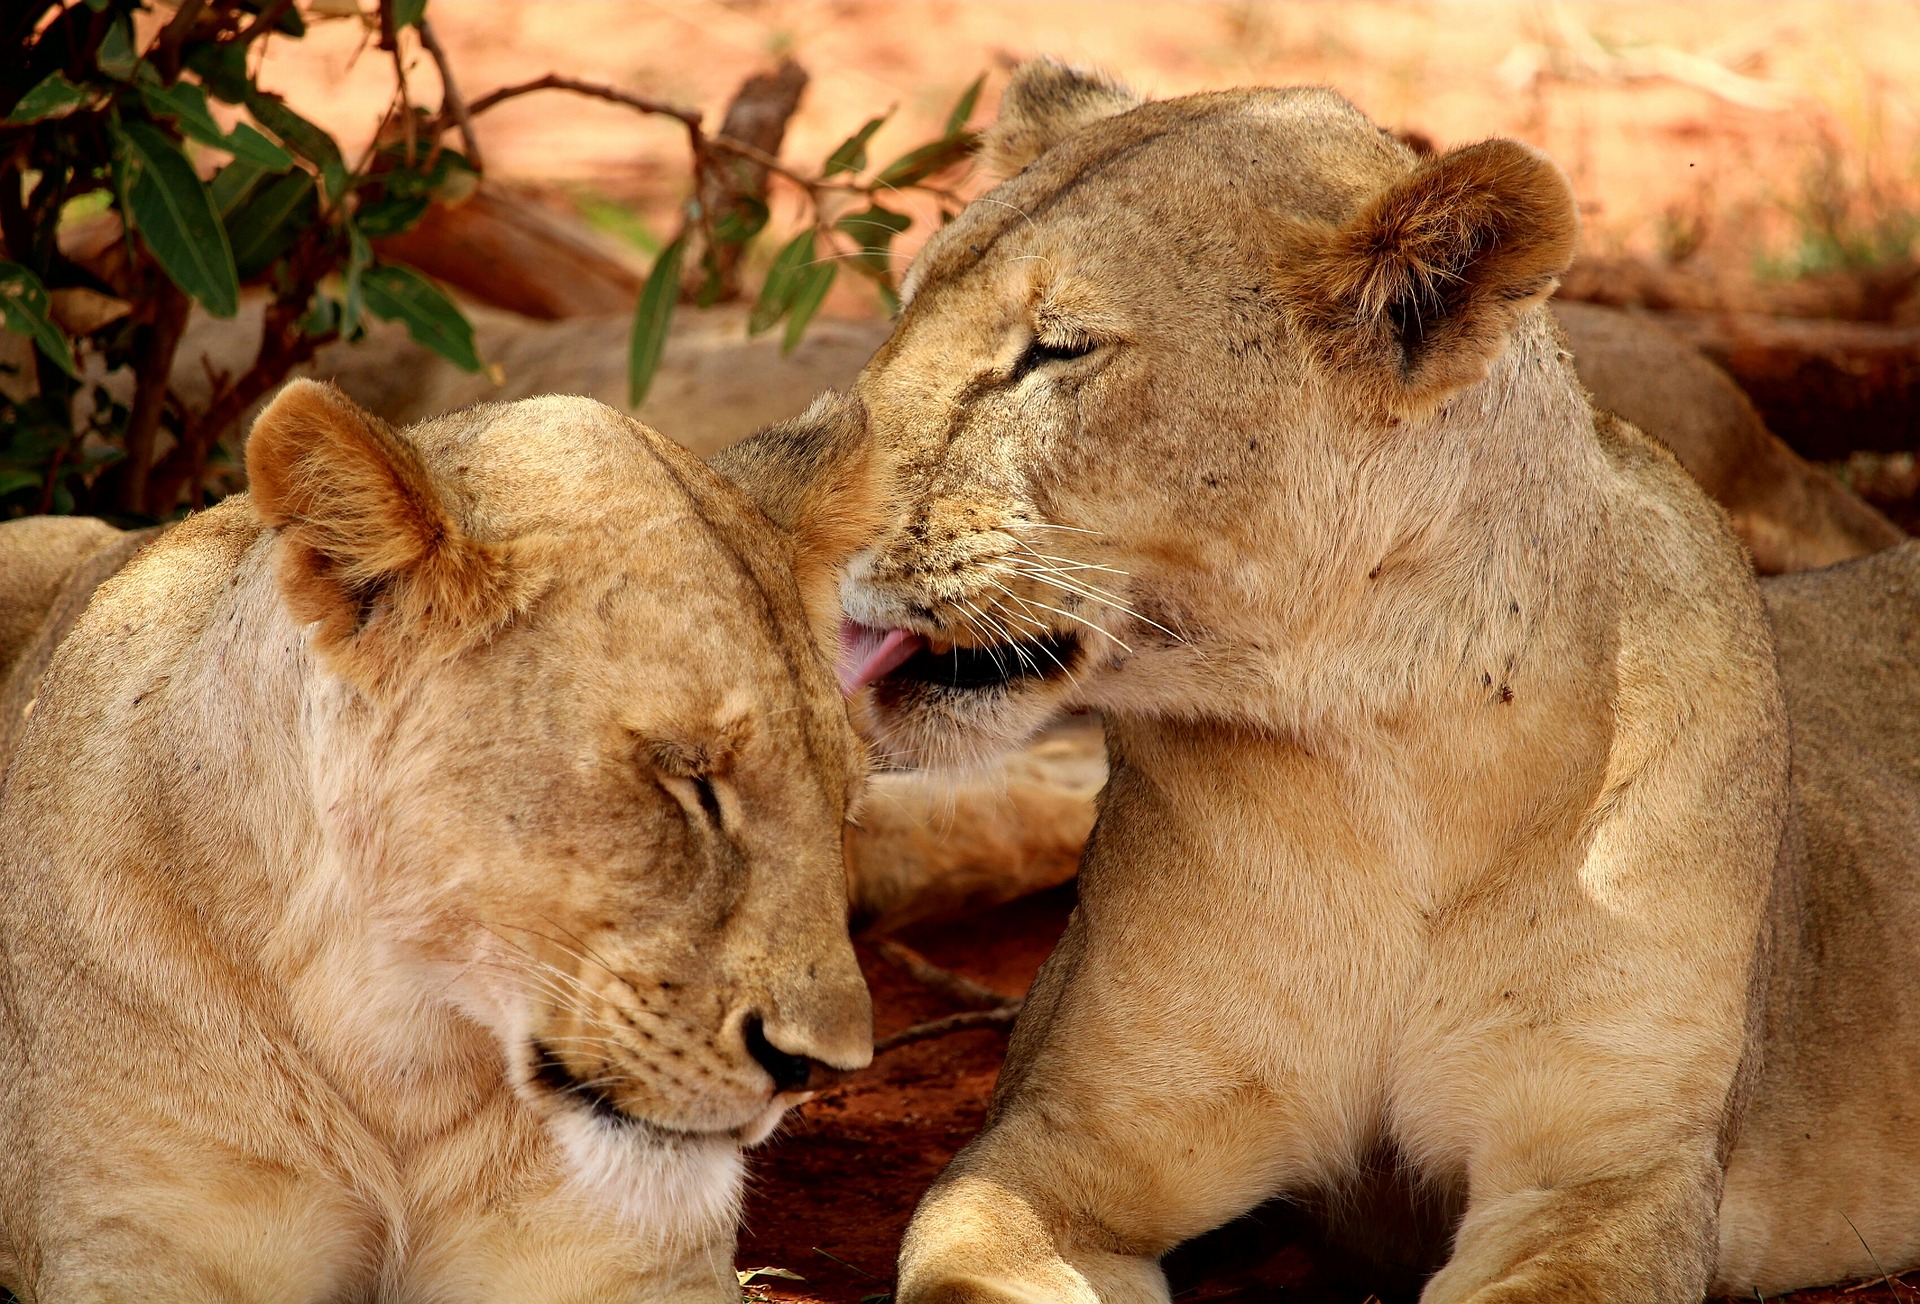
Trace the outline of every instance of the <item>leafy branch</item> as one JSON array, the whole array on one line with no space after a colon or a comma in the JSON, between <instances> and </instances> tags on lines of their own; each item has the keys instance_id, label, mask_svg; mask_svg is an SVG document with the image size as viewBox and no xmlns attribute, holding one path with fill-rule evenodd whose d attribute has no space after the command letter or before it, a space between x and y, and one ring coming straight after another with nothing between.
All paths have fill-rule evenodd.
<instances>
[{"instance_id":1,"label":"leafy branch","mask_svg":"<svg viewBox=\"0 0 1920 1304\"><path fill-rule=\"evenodd\" d=\"M889 308L897 307L890 247L913 220L893 200L903 190L923 191L949 217L961 199L938 181L973 152L968 124L981 82L962 95L940 137L869 170L868 145L891 115L870 119L810 174L750 141L704 130L701 112L617 88L550 74L466 100L422 0L230 0L181 0L140 49L135 24L150 0L22 0L0 16L0 324L32 341L31 373L0 381L0 513L88 511L130 522L160 520L210 497L227 435L247 410L329 342L362 338L370 318L402 323L416 341L467 370L482 367L471 325L456 303L427 276L379 250L439 205L458 204L476 188L482 165L474 120L502 104L541 91L581 94L678 122L688 140L692 184L685 229L659 253L638 298L630 358L631 401L645 398L681 298L705 307L730 293L734 266L770 221L765 196L739 184L741 168L778 180L801 199L805 223L775 254L748 319L755 333L784 322L787 349L801 338L844 267L870 279ZM392 61L394 94L375 142L350 166L333 137L257 82L272 45L333 17L358 22ZM192 308L232 317L248 284L267 289L261 343L249 367L213 377L210 396L196 408L173 389L174 360ZM431 113L416 105L408 66L422 55L436 68L442 97Z\"/></svg>"}]
</instances>

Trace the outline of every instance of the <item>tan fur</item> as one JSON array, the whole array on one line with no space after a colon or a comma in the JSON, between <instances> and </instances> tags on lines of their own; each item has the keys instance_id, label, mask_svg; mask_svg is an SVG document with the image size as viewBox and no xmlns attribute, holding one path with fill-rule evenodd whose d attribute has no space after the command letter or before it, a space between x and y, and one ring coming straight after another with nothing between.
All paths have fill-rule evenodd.
<instances>
[{"instance_id":1,"label":"tan fur","mask_svg":"<svg viewBox=\"0 0 1920 1304\"><path fill-rule=\"evenodd\" d=\"M1599 405L1613 411L1666 444L1707 493L1725 508L1761 574L1778 574L1826 566L1894 546L1906 537L1900 528L1819 467L1804 461L1767 428L1753 404L1730 376L1697 349L1647 313L1557 300L1552 309L1570 344L1579 376Z\"/></svg>"},{"instance_id":2,"label":"tan fur","mask_svg":"<svg viewBox=\"0 0 1920 1304\"><path fill-rule=\"evenodd\" d=\"M1662 447L1591 405L1540 297L1571 250L1572 198L1548 164L1517 146L1481 145L1422 164L1329 91L1254 89L1045 121L1045 152L931 240L910 275L907 312L856 386L874 448L857 452L894 516L851 564L841 597L855 621L993 651L1004 685L948 687L941 651L911 661L873 686L883 747L914 757L974 760L1016 744L1063 705L1103 712L1112 768L1082 869L1079 910L1028 998L984 1130L925 1197L901 1252L901 1304L1165 1300L1160 1253L1278 1193L1309 1197L1339 1227L1370 1207L1382 1163L1450 1228L1425 1304L1698 1300L1711 1285L1741 1295L1875 1271L1873 1255L1829 1231L1840 1213L1871 1207L1870 1245L1888 1269L1920 1259L1912 1142L1890 1140L1920 1109L1909 1073L1853 1075L1838 1067L1855 1041L1899 1064L1920 1047L1907 920L1920 910L1913 649L1912 545L1817 587L1835 636L1795 653L1782 606L1783 692L1765 606L1729 526ZM1791 798L1787 714L1826 701L1836 723L1812 732ZM1867 739L1843 728L1877 694L1892 707ZM1833 965L1833 949L1865 942L1885 961ZM1871 598L1873 640L1847 637Z\"/></svg>"},{"instance_id":3,"label":"tan fur","mask_svg":"<svg viewBox=\"0 0 1920 1304\"><path fill-rule=\"evenodd\" d=\"M298 381L260 419L248 454L256 490L175 526L102 587L54 657L0 793L0 1279L26 1301L737 1300L731 1260L742 1146L761 1139L802 1091L869 1056L870 1010L846 932L840 831L862 756L800 610L790 543L690 454L590 400L550 399L475 409L394 433L321 386ZM768 1045L792 1057L783 1081L769 1077Z\"/></svg>"},{"instance_id":4,"label":"tan fur","mask_svg":"<svg viewBox=\"0 0 1920 1304\"><path fill-rule=\"evenodd\" d=\"M36 633L43 613L50 607L67 576L89 556L118 537L119 532L103 521L87 518L41 516L0 523L0 683L4 681L16 661Z\"/></svg>"}]
</instances>

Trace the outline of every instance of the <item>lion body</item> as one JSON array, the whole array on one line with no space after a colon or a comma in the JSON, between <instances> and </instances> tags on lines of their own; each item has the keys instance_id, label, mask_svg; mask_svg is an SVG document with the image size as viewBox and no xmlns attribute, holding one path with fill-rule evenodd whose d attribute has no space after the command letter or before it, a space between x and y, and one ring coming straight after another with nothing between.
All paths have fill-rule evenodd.
<instances>
[{"instance_id":1,"label":"lion body","mask_svg":"<svg viewBox=\"0 0 1920 1304\"><path fill-rule=\"evenodd\" d=\"M0 1278L24 1301L135 1299L197 1301L738 1299L730 1262L743 1144L759 1139L804 1084L787 1066L864 1061L871 1016L844 929L840 816L861 772L856 745L793 591L787 544L739 497L661 437L589 401L554 400L472 410L397 436L317 385L294 385L260 418L248 453L255 490L174 527L101 587L54 655L0 787Z\"/></svg>"},{"instance_id":2,"label":"lion body","mask_svg":"<svg viewBox=\"0 0 1920 1304\"><path fill-rule=\"evenodd\" d=\"M1542 301L1571 255L1575 210L1563 177L1525 147L1495 141L1419 163L1328 91L1240 91L1140 106L1116 88L1044 63L1017 74L987 152L1017 176L930 241L908 279L903 320L857 384L867 438L834 458L795 457L793 476L839 482L852 517L879 519L841 585L848 615L892 656L843 667L843 681L871 686L882 745L930 761L974 760L1010 747L1064 706L1102 712L1112 769L1082 867L1079 910L1028 999L984 1130L927 1194L903 1245L899 1298L910 1304L1165 1299L1160 1254L1276 1194L1316 1197L1338 1222L1386 1167L1443 1217L1444 1257L1424 1304L1684 1300L1870 1274L1920 1256L1909 1142L1879 1143L1920 1107L1905 1075L1847 1077L1835 1064L1863 1036L1897 1063L1920 1044L1920 1011L1898 936L1920 906L1912 646L1912 546L1779 591L1780 653L1744 549L1665 448L1591 404ZM1868 1249L1835 1233L1866 1193L1878 1203ZM1880 938L1895 954L1833 967L1831 947ZM1832 716L1790 758L1789 713ZM1888 707L1870 739L1845 736L1875 696Z\"/></svg>"}]
</instances>

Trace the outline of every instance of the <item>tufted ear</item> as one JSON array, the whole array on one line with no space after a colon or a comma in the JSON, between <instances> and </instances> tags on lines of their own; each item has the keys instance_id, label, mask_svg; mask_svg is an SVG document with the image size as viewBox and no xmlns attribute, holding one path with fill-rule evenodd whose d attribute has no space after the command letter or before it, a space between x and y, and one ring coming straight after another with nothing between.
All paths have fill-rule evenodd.
<instances>
[{"instance_id":1,"label":"tufted ear","mask_svg":"<svg viewBox=\"0 0 1920 1304\"><path fill-rule=\"evenodd\" d=\"M1052 58L1042 57L1023 62L1014 72L1001 98L998 120L984 132L979 153L989 170L1004 178L1019 172L1071 133L1099 119L1114 116L1139 106L1144 100L1122 84L1092 71L1074 68Z\"/></svg>"},{"instance_id":2,"label":"tufted ear","mask_svg":"<svg viewBox=\"0 0 1920 1304\"><path fill-rule=\"evenodd\" d=\"M314 644L345 673L372 688L411 657L452 654L489 634L530 602L537 585L513 547L470 540L459 527L414 445L330 385L300 379L287 384L255 421L246 451L253 510L264 525L279 530L277 578L284 600L298 622L317 625Z\"/></svg>"},{"instance_id":3,"label":"tufted ear","mask_svg":"<svg viewBox=\"0 0 1920 1304\"><path fill-rule=\"evenodd\" d=\"M1482 378L1503 350L1517 316L1548 297L1572 259L1579 224L1569 181L1547 157L1520 143L1494 139L1427 159L1364 206L1343 228L1305 227L1291 233L1278 280L1289 325L1303 345L1329 369L1361 387L1364 397L1396 415L1416 415Z\"/></svg>"},{"instance_id":4,"label":"tufted ear","mask_svg":"<svg viewBox=\"0 0 1920 1304\"><path fill-rule=\"evenodd\" d=\"M866 409L858 398L829 391L820 395L804 414L768 428L713 457L710 465L744 492L770 520L790 536L794 545L794 572L812 629L830 654L837 654L841 613L838 591L840 574L854 554L877 538L887 524L886 486L878 466L879 451L867 436Z\"/></svg>"}]
</instances>

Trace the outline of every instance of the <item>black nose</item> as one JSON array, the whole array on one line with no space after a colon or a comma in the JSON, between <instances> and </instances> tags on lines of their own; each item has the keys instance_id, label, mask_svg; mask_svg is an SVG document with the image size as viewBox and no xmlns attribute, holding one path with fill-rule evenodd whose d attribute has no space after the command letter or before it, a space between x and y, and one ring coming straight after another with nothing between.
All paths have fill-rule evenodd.
<instances>
[{"instance_id":1,"label":"black nose","mask_svg":"<svg viewBox=\"0 0 1920 1304\"><path fill-rule=\"evenodd\" d=\"M817 1090L841 1080L847 1075L841 1071L803 1055L791 1054L774 1045L767 1037L760 1016L750 1016L742 1027L748 1053L768 1072L777 1093Z\"/></svg>"}]
</instances>

